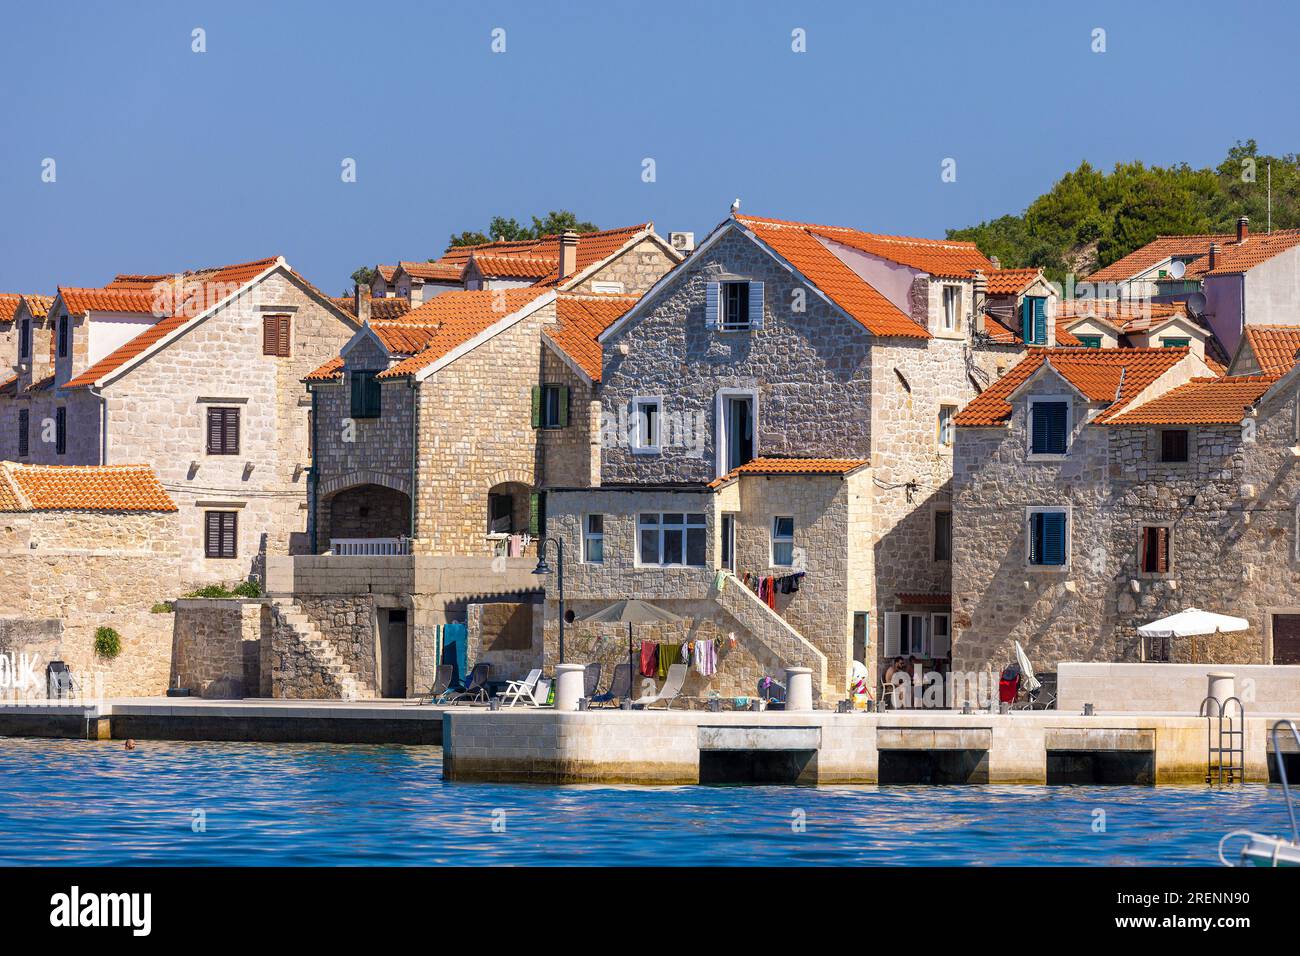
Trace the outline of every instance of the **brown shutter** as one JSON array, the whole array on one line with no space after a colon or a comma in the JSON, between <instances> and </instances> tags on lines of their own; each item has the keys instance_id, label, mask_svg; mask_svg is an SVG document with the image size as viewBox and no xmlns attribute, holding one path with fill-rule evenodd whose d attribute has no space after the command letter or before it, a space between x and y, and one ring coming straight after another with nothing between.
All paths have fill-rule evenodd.
<instances>
[{"instance_id":1,"label":"brown shutter","mask_svg":"<svg viewBox=\"0 0 1300 956\"><path fill-rule=\"evenodd\" d=\"M210 511L205 513L205 556L209 558L218 557L220 552L220 513Z\"/></svg>"},{"instance_id":2,"label":"brown shutter","mask_svg":"<svg viewBox=\"0 0 1300 956\"><path fill-rule=\"evenodd\" d=\"M1150 563L1151 555L1150 542L1151 528L1145 527L1141 528L1140 545L1140 569L1144 572L1150 572L1152 569Z\"/></svg>"},{"instance_id":3,"label":"brown shutter","mask_svg":"<svg viewBox=\"0 0 1300 956\"><path fill-rule=\"evenodd\" d=\"M1166 526L1155 529L1157 537L1157 566L1156 570L1160 573L1167 573L1169 566L1169 557L1168 553L1169 537L1169 530Z\"/></svg>"},{"instance_id":4,"label":"brown shutter","mask_svg":"<svg viewBox=\"0 0 1300 956\"><path fill-rule=\"evenodd\" d=\"M208 454L220 454L220 428L221 418L219 409L208 408L207 413L207 428L206 449Z\"/></svg>"},{"instance_id":5,"label":"brown shutter","mask_svg":"<svg viewBox=\"0 0 1300 956\"><path fill-rule=\"evenodd\" d=\"M237 512L225 512L223 516L223 523L221 540L222 556L229 558L237 558Z\"/></svg>"},{"instance_id":6,"label":"brown shutter","mask_svg":"<svg viewBox=\"0 0 1300 956\"><path fill-rule=\"evenodd\" d=\"M263 321L263 349L264 355L273 356L278 354L277 336L278 330L278 323L275 316L264 316Z\"/></svg>"},{"instance_id":7,"label":"brown shutter","mask_svg":"<svg viewBox=\"0 0 1300 956\"><path fill-rule=\"evenodd\" d=\"M290 316L282 316L278 318L278 350L277 355L284 357L289 357L290 353Z\"/></svg>"},{"instance_id":8,"label":"brown shutter","mask_svg":"<svg viewBox=\"0 0 1300 956\"><path fill-rule=\"evenodd\" d=\"M239 436L240 414L239 409L225 409L223 431L223 452L226 454L239 455Z\"/></svg>"}]
</instances>

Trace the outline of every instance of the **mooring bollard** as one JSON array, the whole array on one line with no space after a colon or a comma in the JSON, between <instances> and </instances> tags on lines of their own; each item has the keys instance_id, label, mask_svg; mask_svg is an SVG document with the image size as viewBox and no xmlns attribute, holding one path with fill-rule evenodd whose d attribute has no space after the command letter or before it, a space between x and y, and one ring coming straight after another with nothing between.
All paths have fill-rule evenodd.
<instances>
[{"instance_id":1,"label":"mooring bollard","mask_svg":"<svg viewBox=\"0 0 1300 956\"><path fill-rule=\"evenodd\" d=\"M849 713L851 709L850 701L846 700L841 700L837 702L836 713L841 714Z\"/></svg>"},{"instance_id":2,"label":"mooring bollard","mask_svg":"<svg viewBox=\"0 0 1300 956\"><path fill-rule=\"evenodd\" d=\"M718 698L713 698L708 701L707 706L708 711L716 713L721 711L721 700Z\"/></svg>"},{"instance_id":3,"label":"mooring bollard","mask_svg":"<svg viewBox=\"0 0 1300 956\"><path fill-rule=\"evenodd\" d=\"M1011 704L1008 702L1001 702L999 706L999 713L1004 715L1011 713Z\"/></svg>"},{"instance_id":4,"label":"mooring bollard","mask_svg":"<svg viewBox=\"0 0 1300 956\"><path fill-rule=\"evenodd\" d=\"M1091 703L1085 703L1083 706L1083 716L1093 716L1095 712L1094 709L1094 705Z\"/></svg>"},{"instance_id":5,"label":"mooring bollard","mask_svg":"<svg viewBox=\"0 0 1300 956\"><path fill-rule=\"evenodd\" d=\"M967 700L963 702L962 709L962 714L966 715L970 715L973 713L973 709L971 701Z\"/></svg>"},{"instance_id":6,"label":"mooring bollard","mask_svg":"<svg viewBox=\"0 0 1300 956\"><path fill-rule=\"evenodd\" d=\"M586 665L572 663L556 664L555 711L574 711L578 709L578 703L583 695L584 687L584 678Z\"/></svg>"},{"instance_id":7,"label":"mooring bollard","mask_svg":"<svg viewBox=\"0 0 1300 956\"><path fill-rule=\"evenodd\" d=\"M500 711L501 707L501 697L492 697L489 701L489 711Z\"/></svg>"},{"instance_id":8,"label":"mooring bollard","mask_svg":"<svg viewBox=\"0 0 1300 956\"><path fill-rule=\"evenodd\" d=\"M621 710L628 711L632 711L632 704L630 698L625 698L621 700L619 707Z\"/></svg>"},{"instance_id":9,"label":"mooring bollard","mask_svg":"<svg viewBox=\"0 0 1300 956\"><path fill-rule=\"evenodd\" d=\"M589 710L590 698L583 697L578 699L578 711L585 712Z\"/></svg>"},{"instance_id":10,"label":"mooring bollard","mask_svg":"<svg viewBox=\"0 0 1300 956\"><path fill-rule=\"evenodd\" d=\"M813 707L812 682L812 669L805 667L786 667L786 701L785 710L790 711L811 711Z\"/></svg>"}]
</instances>

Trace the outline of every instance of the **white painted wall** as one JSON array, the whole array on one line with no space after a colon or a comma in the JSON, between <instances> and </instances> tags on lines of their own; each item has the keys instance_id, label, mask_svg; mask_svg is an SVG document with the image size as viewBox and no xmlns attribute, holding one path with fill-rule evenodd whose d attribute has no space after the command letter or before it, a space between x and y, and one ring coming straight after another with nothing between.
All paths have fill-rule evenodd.
<instances>
[{"instance_id":1,"label":"white painted wall","mask_svg":"<svg viewBox=\"0 0 1300 956\"><path fill-rule=\"evenodd\" d=\"M151 315L135 313L113 313L92 311L87 315L88 333L88 351L86 367L94 364L158 321L158 317Z\"/></svg>"}]
</instances>

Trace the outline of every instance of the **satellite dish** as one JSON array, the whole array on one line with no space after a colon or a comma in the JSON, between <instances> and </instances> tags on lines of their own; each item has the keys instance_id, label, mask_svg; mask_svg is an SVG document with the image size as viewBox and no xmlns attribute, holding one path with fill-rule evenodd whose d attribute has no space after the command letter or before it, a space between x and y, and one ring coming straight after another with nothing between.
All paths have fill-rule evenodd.
<instances>
[{"instance_id":1,"label":"satellite dish","mask_svg":"<svg viewBox=\"0 0 1300 956\"><path fill-rule=\"evenodd\" d=\"M1186 301L1186 308L1189 314L1195 318L1200 318L1205 314L1206 302L1206 297L1203 293L1198 291L1189 295Z\"/></svg>"},{"instance_id":2,"label":"satellite dish","mask_svg":"<svg viewBox=\"0 0 1300 956\"><path fill-rule=\"evenodd\" d=\"M1171 276L1176 279L1182 279L1186 271L1186 266L1184 262L1180 260L1175 260L1170 263L1169 271Z\"/></svg>"}]
</instances>

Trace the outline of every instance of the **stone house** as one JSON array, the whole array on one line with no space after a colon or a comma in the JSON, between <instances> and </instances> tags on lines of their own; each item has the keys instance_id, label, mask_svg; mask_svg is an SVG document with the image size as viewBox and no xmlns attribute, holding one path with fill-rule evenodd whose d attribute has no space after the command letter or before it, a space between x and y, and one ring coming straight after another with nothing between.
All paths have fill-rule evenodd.
<instances>
[{"instance_id":1,"label":"stone house","mask_svg":"<svg viewBox=\"0 0 1300 956\"><path fill-rule=\"evenodd\" d=\"M1204 319L1189 312L1186 302L1152 302L1148 300L1127 300L1083 298L1062 302L1058 321L1058 344L1068 344L1059 338L1063 331L1075 340L1072 344L1097 348L1117 348L1189 347L1218 373L1224 372L1229 357Z\"/></svg>"},{"instance_id":2,"label":"stone house","mask_svg":"<svg viewBox=\"0 0 1300 956\"><path fill-rule=\"evenodd\" d=\"M113 696L162 694L167 688L173 620L169 613L152 613L153 605L172 596L170 585L179 573L178 508L148 466L47 466L0 462L0 643L0 653L27 654L37 663L37 678L43 682L49 660L66 660L86 693ZM94 637L99 627L111 627L120 637L121 653L111 660L95 654ZM34 696L44 696L43 689L33 689Z\"/></svg>"},{"instance_id":3,"label":"stone house","mask_svg":"<svg viewBox=\"0 0 1300 956\"><path fill-rule=\"evenodd\" d=\"M1246 327L1240 343L1229 364L1228 373L1232 375L1263 375L1279 377L1287 373L1296 363L1300 347L1300 326L1274 326L1252 325Z\"/></svg>"},{"instance_id":4,"label":"stone house","mask_svg":"<svg viewBox=\"0 0 1300 956\"><path fill-rule=\"evenodd\" d=\"M819 694L828 699L844 695L854 659L874 670L882 654L915 653L941 665L947 660L952 419L1026 348L1019 326L1022 303L1046 342L1054 333L1055 293L1037 273L998 283L998 303L1017 318L1005 342L987 335L988 278L1000 272L972 244L877 235L846 229L735 215L718 226L687 259L601 335L601 488L553 492L547 501L551 530L564 541L571 569L585 539L608 534L607 559L579 569L579 602L680 594L685 617L698 613L720 570L766 579L796 573L785 561L797 553L808 569L798 591L776 611L762 602L739 600L734 582L720 593L746 616L720 618L750 663L735 668L746 680L760 661L768 673L789 656L773 652L769 634L801 660L813 660ZM681 523L694 527L704 547L677 551ZM547 588L548 650L558 614L554 579ZM642 549L671 531L672 557ZM724 680L722 693L753 694L754 686Z\"/></svg>"},{"instance_id":5,"label":"stone house","mask_svg":"<svg viewBox=\"0 0 1300 956\"><path fill-rule=\"evenodd\" d=\"M173 590L208 582L232 582L263 573L266 555L306 548L306 469L309 463L309 414L301 392L301 377L337 351L356 331L356 321L277 258L169 276L120 276L102 289L60 289L34 336L31 358L21 365L14 395L0 397L4 424L3 457L36 464L102 465L134 460L150 465L179 507L180 572Z\"/></svg>"}]
</instances>

